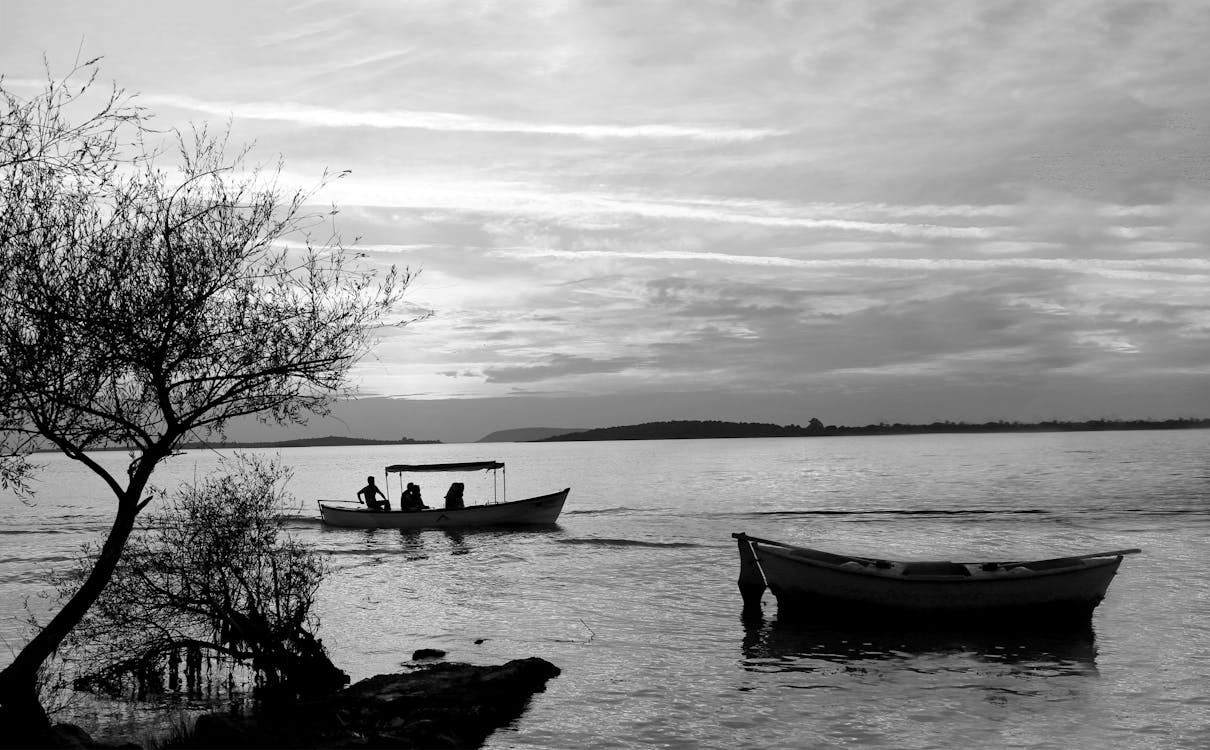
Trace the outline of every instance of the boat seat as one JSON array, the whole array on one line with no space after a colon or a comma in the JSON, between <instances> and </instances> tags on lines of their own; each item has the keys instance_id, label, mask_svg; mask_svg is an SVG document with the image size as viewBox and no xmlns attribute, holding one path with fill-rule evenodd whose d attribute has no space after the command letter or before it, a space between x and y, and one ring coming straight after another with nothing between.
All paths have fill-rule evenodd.
<instances>
[{"instance_id":1,"label":"boat seat","mask_svg":"<svg viewBox=\"0 0 1210 750\"><path fill-rule=\"evenodd\" d=\"M1036 561L1027 563L1020 566L1030 570L1040 571L1072 567L1083 564L1083 561L1078 558L1060 558L1056 559Z\"/></svg>"},{"instance_id":2,"label":"boat seat","mask_svg":"<svg viewBox=\"0 0 1210 750\"><path fill-rule=\"evenodd\" d=\"M902 575L907 576L917 575L940 576L971 576L970 570L967 566L957 563L944 561L917 562L905 563Z\"/></svg>"},{"instance_id":3,"label":"boat seat","mask_svg":"<svg viewBox=\"0 0 1210 750\"><path fill-rule=\"evenodd\" d=\"M861 561L848 556L840 555L807 548L793 548L791 552L794 556L835 565L841 565L848 563L855 562L862 565Z\"/></svg>"}]
</instances>

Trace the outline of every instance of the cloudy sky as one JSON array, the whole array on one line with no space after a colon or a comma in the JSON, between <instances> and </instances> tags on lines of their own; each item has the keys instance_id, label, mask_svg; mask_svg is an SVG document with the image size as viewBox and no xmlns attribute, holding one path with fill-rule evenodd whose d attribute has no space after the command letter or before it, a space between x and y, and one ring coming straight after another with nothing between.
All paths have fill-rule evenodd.
<instances>
[{"instance_id":1,"label":"cloudy sky","mask_svg":"<svg viewBox=\"0 0 1210 750\"><path fill-rule=\"evenodd\" d=\"M325 169L352 171L320 196L339 205L341 233L359 239L371 261L421 270L408 299L434 316L385 337L357 373L366 397L403 397L347 413L352 433L470 441L494 429L531 426L589 427L665 419L725 419L790 423L1015 419L1160 418L1210 415L1210 4L1198 2L871 1L799 2L228 2L0 2L0 70L13 85L39 77L43 56L61 73L79 56L104 55L102 75L137 93L163 125L230 121L235 140L254 142L265 161L284 156L290 178L312 185Z\"/></svg>"}]
</instances>

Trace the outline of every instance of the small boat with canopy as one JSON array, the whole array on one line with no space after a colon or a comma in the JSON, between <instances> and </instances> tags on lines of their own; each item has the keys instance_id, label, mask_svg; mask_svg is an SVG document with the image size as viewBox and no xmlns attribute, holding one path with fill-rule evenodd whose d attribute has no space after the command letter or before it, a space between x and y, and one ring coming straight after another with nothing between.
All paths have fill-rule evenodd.
<instances>
[{"instance_id":1,"label":"small boat with canopy","mask_svg":"<svg viewBox=\"0 0 1210 750\"><path fill-rule=\"evenodd\" d=\"M391 499L391 476L398 475L398 500L385 509L372 509L357 501L318 500L322 522L330 526L357 528L449 528L538 525L555 525L570 491L568 487L549 494L511 501L507 501L507 483L504 463L497 461L420 464L398 464L385 467L384 494ZM464 486L463 482L452 482L443 502L438 499L436 507L412 510L404 507L415 485L404 488L404 474L421 473L473 472L492 471L492 501L473 505L464 504L462 494ZM417 489L414 502L419 504L420 498Z\"/></svg>"}]
</instances>

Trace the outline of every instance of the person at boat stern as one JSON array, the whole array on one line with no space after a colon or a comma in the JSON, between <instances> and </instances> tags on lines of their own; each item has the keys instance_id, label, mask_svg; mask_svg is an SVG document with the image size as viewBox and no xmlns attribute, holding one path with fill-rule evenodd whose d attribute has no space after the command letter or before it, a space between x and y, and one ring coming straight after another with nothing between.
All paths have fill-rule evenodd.
<instances>
[{"instance_id":1,"label":"person at boat stern","mask_svg":"<svg viewBox=\"0 0 1210 750\"><path fill-rule=\"evenodd\" d=\"M464 483L460 482L453 482L445 496L445 509L459 509L464 508L463 494L464 492Z\"/></svg>"},{"instance_id":2,"label":"person at boat stern","mask_svg":"<svg viewBox=\"0 0 1210 750\"><path fill-rule=\"evenodd\" d=\"M370 510L390 510L390 504L385 494L377 487L373 476L368 476L366 486L357 492L357 496L359 500L364 502Z\"/></svg>"}]
</instances>

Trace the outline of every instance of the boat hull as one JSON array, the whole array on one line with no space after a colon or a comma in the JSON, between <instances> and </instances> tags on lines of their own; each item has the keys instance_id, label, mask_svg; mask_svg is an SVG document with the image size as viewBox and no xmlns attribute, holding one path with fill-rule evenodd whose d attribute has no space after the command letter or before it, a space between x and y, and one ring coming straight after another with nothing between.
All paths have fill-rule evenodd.
<instances>
[{"instance_id":1,"label":"boat hull","mask_svg":"<svg viewBox=\"0 0 1210 750\"><path fill-rule=\"evenodd\" d=\"M740 539L742 558L746 543L757 568L776 599L779 619L832 623L841 622L884 622L889 625L929 625L1048 629L1086 628L1095 607L1101 602L1122 560L1121 556L1055 560L991 565L976 563L909 563L850 558L794 547L758 543Z\"/></svg>"},{"instance_id":2,"label":"boat hull","mask_svg":"<svg viewBox=\"0 0 1210 750\"><path fill-rule=\"evenodd\" d=\"M540 496L502 503L469 506L455 510L439 509L416 511L373 511L363 507L319 501L321 517L325 525L347 528L379 528L402 529L554 525L571 490L566 488L558 492Z\"/></svg>"}]
</instances>

